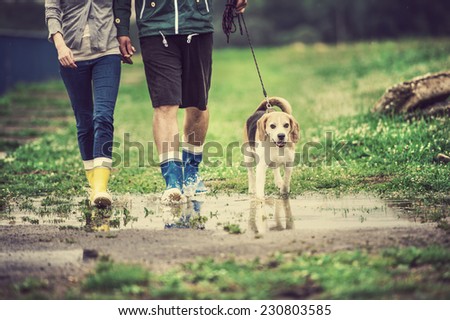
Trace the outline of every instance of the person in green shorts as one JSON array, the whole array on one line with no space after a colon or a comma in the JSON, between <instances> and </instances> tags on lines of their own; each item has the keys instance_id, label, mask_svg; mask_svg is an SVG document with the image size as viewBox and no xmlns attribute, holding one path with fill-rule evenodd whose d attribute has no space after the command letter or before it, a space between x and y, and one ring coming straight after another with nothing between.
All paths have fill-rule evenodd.
<instances>
[{"instance_id":1,"label":"person in green shorts","mask_svg":"<svg viewBox=\"0 0 450 320\"><path fill-rule=\"evenodd\" d=\"M186 197L207 191L199 176L198 167L202 160L202 152L209 121L209 112L207 108L211 77L213 34L212 11L212 0L135 0L135 9L143 60L149 92L154 109L153 120L153 131L155 143L158 151L161 171L166 183L166 188L160 200L164 203L178 203L186 201ZM131 9L131 0L114 0L114 12L118 38L123 59L131 59L135 51L130 39L129 33ZM179 130L177 122L177 113L179 108L185 109L183 139L180 152ZM247 5L247 0L236 0L236 13L242 13Z\"/></svg>"}]
</instances>

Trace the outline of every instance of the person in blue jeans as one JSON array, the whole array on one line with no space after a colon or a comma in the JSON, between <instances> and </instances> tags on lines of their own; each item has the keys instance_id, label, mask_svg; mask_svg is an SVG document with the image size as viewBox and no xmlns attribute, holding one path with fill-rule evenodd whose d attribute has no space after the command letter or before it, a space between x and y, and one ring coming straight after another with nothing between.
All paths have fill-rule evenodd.
<instances>
[{"instance_id":1,"label":"person in blue jeans","mask_svg":"<svg viewBox=\"0 0 450 320\"><path fill-rule=\"evenodd\" d=\"M53 42L57 50L60 67L60 73L68 93L75 116L79 148L86 173L87 179L91 189L90 198L91 205L99 207L109 207L112 202L112 198L107 189L112 163L113 117L119 86L121 70L121 56L113 15L113 1L83 0L45 0L45 18L49 33L49 40Z\"/></svg>"}]
</instances>

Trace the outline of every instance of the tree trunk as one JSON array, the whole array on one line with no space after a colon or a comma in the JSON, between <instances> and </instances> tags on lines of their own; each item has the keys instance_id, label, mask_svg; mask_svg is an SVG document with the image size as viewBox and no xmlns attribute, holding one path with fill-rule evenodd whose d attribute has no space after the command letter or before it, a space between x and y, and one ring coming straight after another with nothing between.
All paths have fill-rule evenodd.
<instances>
[{"instance_id":1,"label":"tree trunk","mask_svg":"<svg viewBox=\"0 0 450 320\"><path fill-rule=\"evenodd\" d=\"M389 114L391 113L398 114L417 112L427 115L435 115L439 114L450 115L450 101L446 101L450 94L450 71L446 71L438 73L425 75L396 85L388 89L375 106L372 111Z\"/></svg>"}]
</instances>

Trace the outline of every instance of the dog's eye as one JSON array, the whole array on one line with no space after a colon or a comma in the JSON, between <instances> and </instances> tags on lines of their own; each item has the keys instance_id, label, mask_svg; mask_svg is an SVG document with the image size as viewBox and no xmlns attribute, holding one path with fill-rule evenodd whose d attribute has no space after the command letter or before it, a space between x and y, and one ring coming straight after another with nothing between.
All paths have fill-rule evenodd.
<instances>
[{"instance_id":1,"label":"dog's eye","mask_svg":"<svg viewBox=\"0 0 450 320\"><path fill-rule=\"evenodd\" d=\"M271 124L270 127L271 129L275 129L276 127L276 125L275 124Z\"/></svg>"},{"instance_id":2,"label":"dog's eye","mask_svg":"<svg viewBox=\"0 0 450 320\"><path fill-rule=\"evenodd\" d=\"M289 128L289 123L285 123L284 126L284 128Z\"/></svg>"}]
</instances>

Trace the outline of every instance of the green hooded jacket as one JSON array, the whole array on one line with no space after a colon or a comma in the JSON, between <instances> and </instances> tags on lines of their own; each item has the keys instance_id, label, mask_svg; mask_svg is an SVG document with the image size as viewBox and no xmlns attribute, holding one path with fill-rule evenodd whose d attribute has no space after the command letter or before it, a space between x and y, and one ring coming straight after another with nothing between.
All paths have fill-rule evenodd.
<instances>
[{"instance_id":1,"label":"green hooded jacket","mask_svg":"<svg viewBox=\"0 0 450 320\"><path fill-rule=\"evenodd\" d=\"M135 5L137 25L139 30L139 37L158 35L161 33L165 35L174 35L178 34L183 35L197 33L206 33L213 32L212 13L212 0L135 0ZM131 0L114 0L114 19L118 36L129 36L130 19L131 11Z\"/></svg>"}]
</instances>

